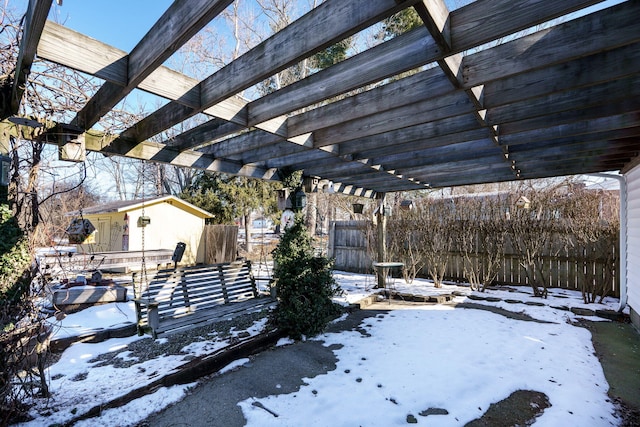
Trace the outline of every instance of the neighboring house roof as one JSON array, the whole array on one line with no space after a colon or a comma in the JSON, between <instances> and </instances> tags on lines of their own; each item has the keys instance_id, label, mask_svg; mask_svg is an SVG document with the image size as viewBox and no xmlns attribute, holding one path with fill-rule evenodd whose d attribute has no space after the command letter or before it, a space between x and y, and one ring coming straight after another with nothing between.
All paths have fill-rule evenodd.
<instances>
[{"instance_id":1,"label":"neighboring house roof","mask_svg":"<svg viewBox=\"0 0 640 427\"><path fill-rule=\"evenodd\" d=\"M67 212L67 215L70 216L100 214L123 212L127 212L138 209L162 203L167 203L176 207L182 209L202 218L211 218L215 216L204 210L173 195L168 195L150 199L140 200L119 201L109 202L98 205L84 208L80 211Z\"/></svg>"}]
</instances>

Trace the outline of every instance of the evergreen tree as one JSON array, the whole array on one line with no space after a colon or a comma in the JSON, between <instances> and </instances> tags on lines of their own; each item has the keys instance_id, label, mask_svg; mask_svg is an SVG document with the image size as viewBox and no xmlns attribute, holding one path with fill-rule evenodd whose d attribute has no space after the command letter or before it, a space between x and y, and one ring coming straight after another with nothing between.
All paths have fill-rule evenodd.
<instances>
[{"instance_id":1,"label":"evergreen tree","mask_svg":"<svg viewBox=\"0 0 640 427\"><path fill-rule=\"evenodd\" d=\"M403 10L385 19L382 24L382 29L378 37L384 40L387 40L409 31L423 25L423 21L413 7L403 9Z\"/></svg>"},{"instance_id":2,"label":"evergreen tree","mask_svg":"<svg viewBox=\"0 0 640 427\"><path fill-rule=\"evenodd\" d=\"M203 173L194 181L195 182L180 194L180 198L214 215L214 221L218 224L233 224L236 216L237 212L232 202L227 198L222 189L222 174L215 174Z\"/></svg>"},{"instance_id":3,"label":"evergreen tree","mask_svg":"<svg viewBox=\"0 0 640 427\"><path fill-rule=\"evenodd\" d=\"M293 226L286 230L273 254L274 260L274 276L277 280L278 306L272 315L272 322L279 328L285 331L294 339L299 339L303 336L313 336L322 332L332 317L338 314L339 308L331 301L332 297L340 293L341 289L332 276L332 261L325 257L315 257L310 235L307 232L300 214L298 214Z\"/></svg>"},{"instance_id":4,"label":"evergreen tree","mask_svg":"<svg viewBox=\"0 0 640 427\"><path fill-rule=\"evenodd\" d=\"M255 179L233 176L217 173L204 173L196 179L193 185L180 194L181 198L209 212L214 215L214 222L218 224L234 224L237 218L243 217L245 225L245 246L247 251L251 253L249 222L251 213L260 208L265 216L275 216L277 208L274 192L282 184Z\"/></svg>"}]
</instances>

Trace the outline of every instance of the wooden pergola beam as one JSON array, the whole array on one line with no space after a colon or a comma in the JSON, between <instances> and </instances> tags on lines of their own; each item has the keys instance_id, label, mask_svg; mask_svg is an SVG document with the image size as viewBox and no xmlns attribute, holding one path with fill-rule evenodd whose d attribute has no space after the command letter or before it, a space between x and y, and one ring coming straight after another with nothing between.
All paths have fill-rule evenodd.
<instances>
[{"instance_id":1,"label":"wooden pergola beam","mask_svg":"<svg viewBox=\"0 0 640 427\"><path fill-rule=\"evenodd\" d=\"M360 0L347 2L330 0L312 10L240 57L199 83L201 105L197 108L186 108L176 102L171 102L123 132L123 136L138 140L148 138L240 92L309 56L361 30L387 16L412 4L416 0L405 0L400 7L391 0Z\"/></svg>"},{"instance_id":2,"label":"wooden pergola beam","mask_svg":"<svg viewBox=\"0 0 640 427\"><path fill-rule=\"evenodd\" d=\"M36 53L39 57L75 70L89 74L123 87L127 85L128 71L127 72L128 56L126 52L94 39L48 20ZM170 69L164 66L160 66L151 72L149 76L140 83L138 87L147 92L197 108L200 104L199 80ZM205 110L205 114L230 121L243 126L247 124L245 107L247 102L236 96L227 99Z\"/></svg>"},{"instance_id":3,"label":"wooden pergola beam","mask_svg":"<svg viewBox=\"0 0 640 427\"><path fill-rule=\"evenodd\" d=\"M52 0L29 0L26 15L25 15L19 51L10 92L8 98L8 105L2 105L0 113L0 120L18 113L27 82L36 53L36 49L42 33L52 2ZM6 98L2 97L6 101Z\"/></svg>"},{"instance_id":4,"label":"wooden pergola beam","mask_svg":"<svg viewBox=\"0 0 640 427\"><path fill-rule=\"evenodd\" d=\"M522 29L523 20L519 10L514 9L510 0L486 0L475 2L451 13L451 20L464 29L455 36L465 39L465 44L460 43L444 52L430 36L426 28L419 28L399 36L374 48L348 59L337 65L324 70L255 101L250 104L250 123L254 124L273 116L289 113L309 104L314 104L371 82L379 81L391 75L396 75L413 68L443 59L448 55L471 49L482 44L473 35L480 31L487 33L486 24L477 20L464 10L479 3L496 11L500 15L492 18L500 22L501 26L491 26L489 33L495 32L496 38ZM529 27L542 23L567 11L572 11L586 4L592 4L596 2L571 0L558 5L541 8L530 1L522 2L525 9L537 8L535 14L528 15ZM464 85L469 89L475 87ZM347 72L348 68L355 72Z\"/></svg>"},{"instance_id":5,"label":"wooden pergola beam","mask_svg":"<svg viewBox=\"0 0 640 427\"><path fill-rule=\"evenodd\" d=\"M110 110L194 35L227 7L234 0L191 0L187 2L174 2L149 31L126 58L127 71L126 82L124 86L106 82L75 117L71 123L84 129L88 129L98 122L102 116Z\"/></svg>"},{"instance_id":6,"label":"wooden pergola beam","mask_svg":"<svg viewBox=\"0 0 640 427\"><path fill-rule=\"evenodd\" d=\"M191 150L180 151L160 143L149 141L124 143L120 138L114 144L115 136L96 131L89 131L82 134L85 142L86 150L97 152L107 155L122 155L127 157L184 167L199 169L215 172L219 172L268 180L279 180L276 170L217 158L203 153ZM47 122L43 127L37 128L17 125L7 120L0 121L0 137L4 141L12 136L28 140L41 140L47 136L47 132L57 132L58 124L53 122Z\"/></svg>"}]
</instances>

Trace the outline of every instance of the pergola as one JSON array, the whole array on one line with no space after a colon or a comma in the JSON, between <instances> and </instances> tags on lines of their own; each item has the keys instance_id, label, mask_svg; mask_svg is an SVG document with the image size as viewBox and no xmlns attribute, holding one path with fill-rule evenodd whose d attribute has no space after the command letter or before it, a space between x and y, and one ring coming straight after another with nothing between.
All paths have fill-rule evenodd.
<instances>
[{"instance_id":1,"label":"pergola","mask_svg":"<svg viewBox=\"0 0 640 427\"><path fill-rule=\"evenodd\" d=\"M371 197L391 192L577 174L623 170L635 161L640 145L640 2L631 0L588 14L583 13L598 0L478 0L451 12L442 0L328 0L200 82L162 65L179 48L231 4L232 0L176 0L132 50L127 53L46 19L53 0L30 0L15 75L4 91L0 124L5 135L18 132L16 124L33 124L17 115L34 58L38 57L102 79L104 83L69 123L58 123L42 132L69 132L70 137L57 140L60 145L81 144L88 150L188 167L271 180L281 179L281 171L303 170L304 176L330 180L336 192ZM265 96L250 101L238 96L241 91L409 6L414 7L425 24ZM170 101L118 135L105 135L95 130L102 117L135 88L164 97ZM201 112L209 120L163 142L150 139Z\"/></svg>"}]
</instances>

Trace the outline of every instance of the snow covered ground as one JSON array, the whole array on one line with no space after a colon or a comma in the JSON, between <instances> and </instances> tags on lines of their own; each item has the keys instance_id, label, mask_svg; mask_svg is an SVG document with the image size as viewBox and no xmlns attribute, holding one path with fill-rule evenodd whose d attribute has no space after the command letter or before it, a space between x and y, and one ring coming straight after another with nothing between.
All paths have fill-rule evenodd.
<instances>
[{"instance_id":1,"label":"snow covered ground","mask_svg":"<svg viewBox=\"0 0 640 427\"><path fill-rule=\"evenodd\" d=\"M253 405L251 399L240 403L249 425L388 426L407 424L407 414L413 414L421 424L428 421L419 414L430 408L446 409L447 415L429 415L428 426L457 426L481 416L492 403L503 399L518 389L541 391L549 397L551 405L536 422L536 426L586 425L593 426L618 425L614 406L607 396L608 385L594 350L588 330L572 323L580 317L565 308L617 309L619 300L608 297L603 304L583 305L579 292L552 289L547 300L533 299L529 288L478 293L466 286L448 285L436 290L430 281L418 280L409 285L396 278L392 285L400 292L429 295L456 292L454 303L471 302L497 307L550 323L515 320L489 311L442 305L413 305L381 315L360 325L370 336L363 340L361 332L349 331L324 334L314 338L327 346L342 344L334 351L338 360L336 370L307 380L299 392L273 396L259 401L274 412L288 415L275 418L268 412ZM183 354L163 355L137 362L126 346L145 337L110 339L101 343L79 343L68 348L48 371L52 395L50 399L37 401L31 413L35 418L24 426L40 426L66 422L100 404L111 400L171 372L194 356L216 352L227 345L227 340L213 334L182 349ZM132 426L151 414L182 398L192 385L159 388L155 393L132 401L124 407L103 411L100 417L78 422L78 426ZM93 329L115 327L136 320L132 303L115 303L85 310L54 322L57 336L75 335ZM374 277L335 271L334 276L345 292L337 301L353 303L373 293ZM101 362L99 355L115 351L123 362L119 367ZM265 327L265 321L256 321L247 331L253 336ZM471 300L469 294L501 298L495 302ZM242 359L227 367L237 369L249 360ZM528 305L527 301L544 302L544 306ZM590 320L605 320L591 316Z\"/></svg>"}]
</instances>

